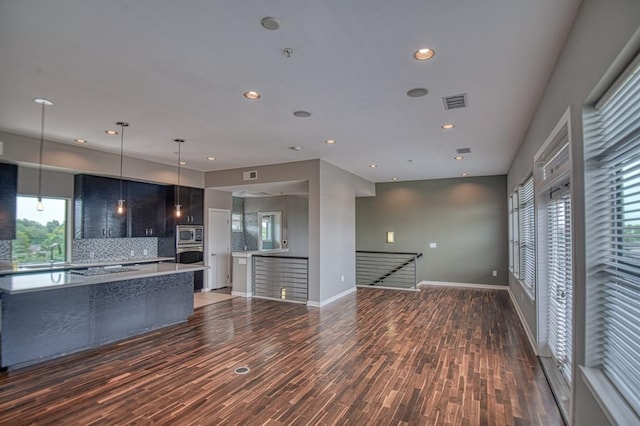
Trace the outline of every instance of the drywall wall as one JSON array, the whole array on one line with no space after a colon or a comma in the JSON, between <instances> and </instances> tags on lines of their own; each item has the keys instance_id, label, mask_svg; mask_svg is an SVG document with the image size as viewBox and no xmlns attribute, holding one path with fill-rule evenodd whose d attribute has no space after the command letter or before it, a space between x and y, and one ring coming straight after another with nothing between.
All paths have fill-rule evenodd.
<instances>
[{"instance_id":1,"label":"drywall wall","mask_svg":"<svg viewBox=\"0 0 640 426\"><path fill-rule=\"evenodd\" d=\"M244 198L244 211L245 215L262 212L273 211L282 211L282 240L287 240L288 256L296 256L307 257L308 253L308 198L292 196L276 196L274 197L266 197ZM257 234L255 238L257 241Z\"/></svg>"},{"instance_id":2,"label":"drywall wall","mask_svg":"<svg viewBox=\"0 0 640 426\"><path fill-rule=\"evenodd\" d=\"M308 181L308 246L309 268L309 303L316 306L342 293L343 285L334 281L336 277L340 277L343 269L352 270L353 279L347 282L355 283L355 235L347 233L343 238L351 238L353 242L341 246L322 244L332 239L328 235L335 220L344 221L340 226L355 228L355 215L344 214L332 215L332 190L350 192L353 197L371 195L375 194L375 187L373 183L340 169L322 160L309 160L297 162L209 172L205 173L205 187L223 190L227 187L232 187L240 185L281 182ZM256 170L258 176L256 180L245 182L242 175L244 171ZM325 259L339 258L343 256L348 260L335 263L325 262ZM321 177L325 180L322 194L325 198L321 200ZM335 178L327 176L335 172Z\"/></svg>"},{"instance_id":3,"label":"drywall wall","mask_svg":"<svg viewBox=\"0 0 640 426\"><path fill-rule=\"evenodd\" d=\"M50 141L45 141L42 161L45 169L49 169L73 173L84 173L104 176L119 177L120 165L120 155L90 149L86 147L59 143ZM128 179L165 184L177 184L177 167L125 156L123 163L123 177ZM0 131L0 138L4 143L4 151L1 159L30 167L38 166L39 140L28 137ZM181 185L202 188L204 184L204 173L186 168L181 168Z\"/></svg>"},{"instance_id":4,"label":"drywall wall","mask_svg":"<svg viewBox=\"0 0 640 426\"><path fill-rule=\"evenodd\" d=\"M562 115L570 105L580 107L595 100L623 69L640 48L640 2L633 0L584 0L526 135L513 161L508 174L507 191L511 191L532 171L534 156ZM573 139L573 160L572 187L574 214L573 232L574 270L574 366L584 365L585 358L585 252L584 203L584 181L581 137ZM585 385L582 375L578 373L573 377L573 403L571 411L572 423L582 425L601 425L607 423L604 413ZM536 305L527 300L517 280L510 277L510 288L525 318L527 327L536 335Z\"/></svg>"},{"instance_id":5,"label":"drywall wall","mask_svg":"<svg viewBox=\"0 0 640 426\"><path fill-rule=\"evenodd\" d=\"M356 202L356 245L358 250L408 252L424 253L423 257L418 260L417 281L436 281L499 285L507 285L507 207L505 194L506 176L488 176L433 180L380 183L376 185L376 196L358 198ZM395 231L395 244L386 244L386 231ZM430 243L435 243L437 248L430 248ZM497 270L497 277L491 273Z\"/></svg>"}]
</instances>

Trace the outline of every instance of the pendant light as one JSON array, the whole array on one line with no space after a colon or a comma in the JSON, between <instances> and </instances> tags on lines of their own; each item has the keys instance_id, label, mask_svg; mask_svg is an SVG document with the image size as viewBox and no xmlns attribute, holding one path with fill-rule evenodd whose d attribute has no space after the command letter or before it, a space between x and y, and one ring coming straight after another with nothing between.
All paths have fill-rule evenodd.
<instances>
[{"instance_id":1,"label":"pendant light","mask_svg":"<svg viewBox=\"0 0 640 426\"><path fill-rule=\"evenodd\" d=\"M42 163L44 140L45 107L54 105L51 101L43 98L35 98L34 102L41 105L41 132L40 136L39 157L38 180L38 194L36 206L37 211L44 211L44 206L42 202Z\"/></svg>"},{"instance_id":2,"label":"pendant light","mask_svg":"<svg viewBox=\"0 0 640 426\"><path fill-rule=\"evenodd\" d=\"M182 214L181 209L182 207L180 203L180 186L181 164L181 145L186 141L183 139L173 139L178 145L178 183L176 192L177 194L175 208L175 217L179 218Z\"/></svg>"},{"instance_id":3,"label":"pendant light","mask_svg":"<svg viewBox=\"0 0 640 426\"><path fill-rule=\"evenodd\" d=\"M116 209L116 213L119 215L123 215L125 212L125 201L123 197L123 150L124 132L124 128L129 126L129 123L121 121L115 124L121 127L120 159L120 186L119 197Z\"/></svg>"}]
</instances>

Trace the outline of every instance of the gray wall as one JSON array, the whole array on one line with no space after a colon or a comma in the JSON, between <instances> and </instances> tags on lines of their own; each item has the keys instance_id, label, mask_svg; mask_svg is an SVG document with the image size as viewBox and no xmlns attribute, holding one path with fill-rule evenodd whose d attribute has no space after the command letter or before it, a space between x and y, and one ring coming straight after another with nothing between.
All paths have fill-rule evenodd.
<instances>
[{"instance_id":1,"label":"gray wall","mask_svg":"<svg viewBox=\"0 0 640 426\"><path fill-rule=\"evenodd\" d=\"M255 214L257 219L257 212L276 211L282 211L282 239L287 241L288 255L306 257L308 256L308 198L292 196L275 196L270 197L244 198L244 209L245 215ZM257 245L257 233L254 238ZM257 226L254 232L258 232Z\"/></svg>"},{"instance_id":2,"label":"gray wall","mask_svg":"<svg viewBox=\"0 0 640 426\"><path fill-rule=\"evenodd\" d=\"M309 160L298 162L210 172L205 173L205 187L221 189L240 185L279 182L307 181L309 189L308 210L309 304L321 304L348 289L347 285L355 286L355 200L351 201L353 214L348 214L349 207L343 194L350 193L352 197L374 194L374 184L336 167L322 160ZM242 172L248 170L258 170L258 179L247 182L242 180ZM331 238L336 229L352 230L336 239ZM339 204L332 206L331 202L338 200ZM345 275L345 281L341 282L341 275ZM339 262L330 262L329 259L337 259ZM345 244L337 245L343 239ZM340 195L333 196L334 191Z\"/></svg>"},{"instance_id":3,"label":"gray wall","mask_svg":"<svg viewBox=\"0 0 640 426\"><path fill-rule=\"evenodd\" d=\"M584 0L582 5L527 133L509 170L507 187L508 193L532 171L534 156L564 112L571 105L580 106L593 102L615 78L640 48L640 2L636 0ZM574 366L584 365L585 356L585 265L584 186L582 148L582 141L579 137L574 139L572 148L574 156L572 183L574 202L574 306ZM599 425L608 424L603 412L586 387L580 373L574 376L572 416L574 425ZM518 282L510 276L509 285L530 330L536 337L536 305L528 300Z\"/></svg>"},{"instance_id":4,"label":"gray wall","mask_svg":"<svg viewBox=\"0 0 640 426\"><path fill-rule=\"evenodd\" d=\"M356 202L356 245L358 250L409 252L421 252L425 255L418 261L417 280L502 285L507 285L508 256L506 180L506 176L488 176L433 180L384 183L376 184L376 196L358 198ZM395 231L395 244L386 244L386 231ZM436 242L437 248L429 248L429 242ZM496 277L491 276L494 269L498 272Z\"/></svg>"}]
</instances>

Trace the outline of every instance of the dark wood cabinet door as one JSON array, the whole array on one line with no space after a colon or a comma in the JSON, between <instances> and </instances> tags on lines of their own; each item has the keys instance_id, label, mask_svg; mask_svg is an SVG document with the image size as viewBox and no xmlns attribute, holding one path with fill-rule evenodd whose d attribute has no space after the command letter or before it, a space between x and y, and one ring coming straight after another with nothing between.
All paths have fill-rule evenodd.
<instances>
[{"instance_id":1,"label":"dark wood cabinet door","mask_svg":"<svg viewBox=\"0 0 640 426\"><path fill-rule=\"evenodd\" d=\"M107 194L107 184L104 178L87 175L75 175L74 197L75 207L75 236L77 239L96 238L107 238L107 220L106 216Z\"/></svg>"},{"instance_id":2,"label":"dark wood cabinet door","mask_svg":"<svg viewBox=\"0 0 640 426\"><path fill-rule=\"evenodd\" d=\"M165 237L166 207L166 187L161 185L150 184L139 182L129 182L130 237Z\"/></svg>"},{"instance_id":3,"label":"dark wood cabinet door","mask_svg":"<svg viewBox=\"0 0 640 426\"><path fill-rule=\"evenodd\" d=\"M107 228L107 238L122 238L127 237L127 211L120 215L117 211L118 201L122 197L125 201L125 207L127 207L128 200L126 200L128 189L128 181L122 181L122 184L119 179L105 178L101 179L105 179L107 188L107 199L105 209Z\"/></svg>"},{"instance_id":4,"label":"dark wood cabinet door","mask_svg":"<svg viewBox=\"0 0 640 426\"><path fill-rule=\"evenodd\" d=\"M16 207L17 185L17 166L12 164L0 163L0 240L13 240L16 236Z\"/></svg>"},{"instance_id":5,"label":"dark wood cabinet door","mask_svg":"<svg viewBox=\"0 0 640 426\"><path fill-rule=\"evenodd\" d=\"M189 213L191 217L191 224L203 225L203 217L204 195L204 190L197 188L190 188L190 198Z\"/></svg>"}]
</instances>

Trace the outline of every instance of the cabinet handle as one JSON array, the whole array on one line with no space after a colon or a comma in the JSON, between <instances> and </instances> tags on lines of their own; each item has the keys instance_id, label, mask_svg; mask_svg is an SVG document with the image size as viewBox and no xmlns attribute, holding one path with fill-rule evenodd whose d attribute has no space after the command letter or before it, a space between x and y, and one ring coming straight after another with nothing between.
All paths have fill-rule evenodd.
<instances>
[{"instance_id":1,"label":"cabinet handle","mask_svg":"<svg viewBox=\"0 0 640 426\"><path fill-rule=\"evenodd\" d=\"M149 235L152 236L153 234L153 228L149 228Z\"/></svg>"},{"instance_id":2,"label":"cabinet handle","mask_svg":"<svg viewBox=\"0 0 640 426\"><path fill-rule=\"evenodd\" d=\"M148 236L149 234L149 229L147 228L145 228L145 236Z\"/></svg>"},{"instance_id":3,"label":"cabinet handle","mask_svg":"<svg viewBox=\"0 0 640 426\"><path fill-rule=\"evenodd\" d=\"M103 237L106 237L106 231L103 227L102 232Z\"/></svg>"},{"instance_id":4,"label":"cabinet handle","mask_svg":"<svg viewBox=\"0 0 640 426\"><path fill-rule=\"evenodd\" d=\"M111 230L109 227L108 232L108 236L111 237Z\"/></svg>"}]
</instances>

